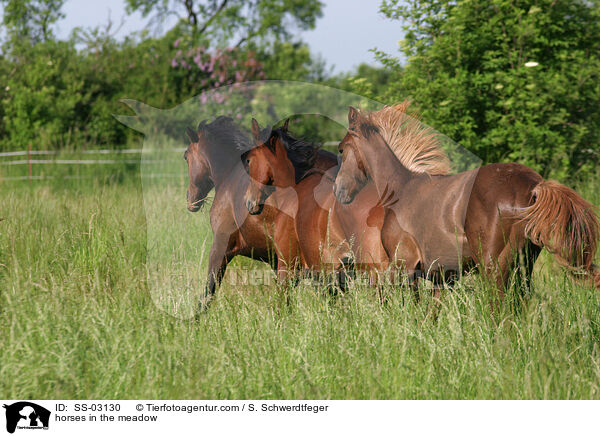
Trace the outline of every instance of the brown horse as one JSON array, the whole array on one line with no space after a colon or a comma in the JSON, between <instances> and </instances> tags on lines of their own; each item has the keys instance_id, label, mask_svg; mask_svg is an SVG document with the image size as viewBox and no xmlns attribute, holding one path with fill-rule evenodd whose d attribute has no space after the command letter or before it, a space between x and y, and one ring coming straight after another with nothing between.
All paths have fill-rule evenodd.
<instances>
[{"instance_id":1,"label":"brown horse","mask_svg":"<svg viewBox=\"0 0 600 436\"><path fill-rule=\"evenodd\" d=\"M388 259L380 240L381 227L383 223L383 206L377 203L375 187L371 185L366 187L351 205L343 205L336 201L332 191L334 175L314 169L299 179L295 173L289 151L291 147L286 145L288 141L298 144L303 142L279 131L267 129L261 130L257 122L253 119L252 130L256 145L244 157L251 180L246 193L246 203L251 214L261 213L264 202L269 199L277 206L280 212L276 220L280 226L274 229L278 257L285 260L285 264L294 268L301 266L313 271L338 270L351 258L359 269L379 270L386 267ZM308 158L319 150L305 143L303 157Z\"/></svg>"},{"instance_id":2,"label":"brown horse","mask_svg":"<svg viewBox=\"0 0 600 436\"><path fill-rule=\"evenodd\" d=\"M522 277L528 281L534 261L542 247L549 249L560 262L600 287L600 276L592 263L597 244L599 225L592 206L572 190L554 181L546 181L534 171L522 165L514 163L486 165L478 169L453 175L445 175L443 152L434 148L416 150L421 162L431 160L440 163L441 175L427 175L420 172L418 166L412 168L402 163L402 154L411 152L411 144L406 142L393 150L381 134L382 119L398 118L403 125L411 123L404 111L407 105L399 105L366 115L353 108L348 112L349 130L339 145L343 158L335 183L335 195L341 203L350 204L370 179L374 183L380 197L388 197L382 234L383 245L390 257L412 262L414 267L433 272L458 272L470 264L477 263L484 273L495 281L501 299L512 269L518 265L517 259L526 257ZM402 243L406 233L413 237L418 247Z\"/></svg>"},{"instance_id":3,"label":"brown horse","mask_svg":"<svg viewBox=\"0 0 600 436\"><path fill-rule=\"evenodd\" d=\"M214 200L210 212L210 221L213 233L213 242L209 253L208 282L205 293L205 302L212 297L225 272L227 265L233 257L240 255L268 262L277 269L278 258L272 251L272 229L278 210L268 202L261 213L256 215L249 215L244 198L249 179L240 157L251 147L252 143L245 133L229 117L219 117L210 123L201 122L197 129L187 129L190 143L184 155L188 165L189 185L187 191L187 209L192 212L200 210L213 186L215 190ZM301 175L313 167L325 171L338 163L334 154L319 150L312 160L301 160L294 169Z\"/></svg>"}]
</instances>

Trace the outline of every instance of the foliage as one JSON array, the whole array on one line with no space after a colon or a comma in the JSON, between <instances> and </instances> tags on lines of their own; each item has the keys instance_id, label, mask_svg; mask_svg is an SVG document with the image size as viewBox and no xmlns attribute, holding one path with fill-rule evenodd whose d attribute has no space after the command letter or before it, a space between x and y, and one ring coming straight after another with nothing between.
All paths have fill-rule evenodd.
<instances>
[{"instance_id":1,"label":"foliage","mask_svg":"<svg viewBox=\"0 0 600 436\"><path fill-rule=\"evenodd\" d=\"M397 101L389 99L390 89L393 84L391 78L398 76L398 69L402 68L396 64L391 68L374 67L364 63L359 65L355 73L342 78L340 85L341 87L350 91L374 100L380 101L383 103L392 104Z\"/></svg>"},{"instance_id":2,"label":"foliage","mask_svg":"<svg viewBox=\"0 0 600 436\"><path fill-rule=\"evenodd\" d=\"M160 20L172 14L179 16L179 30L189 36L195 44L201 40L206 43L224 46L239 47L247 43L268 40L289 39L294 30L306 30L314 27L316 19L321 16L322 3L318 0L163 0L126 0L129 12L140 11L144 17L155 13L155 19Z\"/></svg>"},{"instance_id":3,"label":"foliage","mask_svg":"<svg viewBox=\"0 0 600 436\"><path fill-rule=\"evenodd\" d=\"M0 4L3 10L3 18L2 22L7 29L13 42L17 44L24 41L30 44L43 41L47 41L53 37L52 25L65 16L61 11L65 0L0 0Z\"/></svg>"},{"instance_id":4,"label":"foliage","mask_svg":"<svg viewBox=\"0 0 600 436\"><path fill-rule=\"evenodd\" d=\"M181 84L187 85L186 91L182 90L178 94L188 93L192 96L197 95L208 89L221 87L241 82L265 78L261 64L255 57L255 53L250 51L244 52L230 48L225 50L217 49L210 51L201 46L184 51L178 49L171 62L172 68L178 70ZM177 48L179 40L173 45Z\"/></svg>"},{"instance_id":5,"label":"foliage","mask_svg":"<svg viewBox=\"0 0 600 436\"><path fill-rule=\"evenodd\" d=\"M115 120L112 114L124 112L119 100L125 98L135 99L160 108L171 108L192 97L223 85L266 78L281 78L305 80L322 71L322 65L314 63L307 47L299 42L287 41L289 26L310 27L320 12L320 2L264 1L249 4L242 9L240 3L233 2L217 14L234 14L227 19L237 34L248 30L249 22L240 21L245 14L257 14L262 18L260 32L236 47L225 47L213 42L221 40L216 21L194 37L184 23L180 23L161 36L151 36L145 32L117 41L111 33L111 24L93 29L76 29L68 41L58 41L53 37L51 26L61 15L62 2L54 0L24 0L6 5L4 20L14 32L27 33L31 38L10 38L5 41L0 59L0 80L4 84L0 90L0 148L5 149L23 149L31 142L33 149L58 148L73 148L97 145L119 147L136 140L136 134ZM150 14L150 7L168 6L169 2L129 2L133 6L147 8L142 11Z\"/></svg>"},{"instance_id":6,"label":"foliage","mask_svg":"<svg viewBox=\"0 0 600 436\"><path fill-rule=\"evenodd\" d=\"M263 52L260 59L263 65L264 72L266 77L271 80L301 80L320 81L326 76L323 63L313 58L307 45L300 42L290 42L276 41L268 46Z\"/></svg>"},{"instance_id":7,"label":"foliage","mask_svg":"<svg viewBox=\"0 0 600 436\"><path fill-rule=\"evenodd\" d=\"M83 126L75 121L85 115L81 113L88 105L91 96L84 87L84 80L78 67L72 60L76 53L72 43L50 41L29 46L23 44L22 49L27 51L27 56L21 56L12 63L12 69L5 82L6 86L2 103L4 114L4 127L10 143L17 144L21 147L30 142L37 149L39 143L54 143L57 147L68 145L70 136L75 134Z\"/></svg>"},{"instance_id":8,"label":"foliage","mask_svg":"<svg viewBox=\"0 0 600 436\"><path fill-rule=\"evenodd\" d=\"M389 18L403 20L405 33L401 49L408 63L402 71L397 71L394 81L400 83L385 96L396 100L411 96L418 103L426 122L465 146L486 161L519 161L540 171L560 178L590 172L600 159L598 144L600 137L600 7L599 1L567 0L493 0L489 2L437 0L417 1L384 0L380 10ZM381 52L378 57L390 65L398 61Z\"/></svg>"}]
</instances>

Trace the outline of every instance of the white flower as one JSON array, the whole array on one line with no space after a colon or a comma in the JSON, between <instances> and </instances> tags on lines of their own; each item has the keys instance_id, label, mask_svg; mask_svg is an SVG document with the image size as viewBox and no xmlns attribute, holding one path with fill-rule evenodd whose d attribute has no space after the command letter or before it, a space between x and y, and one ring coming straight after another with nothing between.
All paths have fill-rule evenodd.
<instances>
[{"instance_id":1,"label":"white flower","mask_svg":"<svg viewBox=\"0 0 600 436\"><path fill-rule=\"evenodd\" d=\"M539 63L534 61L530 61L526 63L525 62L525 67L535 67L539 65Z\"/></svg>"},{"instance_id":2,"label":"white flower","mask_svg":"<svg viewBox=\"0 0 600 436\"><path fill-rule=\"evenodd\" d=\"M47 63L48 66L52 66L53 64L51 60L50 59Z\"/></svg>"},{"instance_id":3,"label":"white flower","mask_svg":"<svg viewBox=\"0 0 600 436\"><path fill-rule=\"evenodd\" d=\"M501 84L497 84L496 86L495 84L495 89L496 89L498 90L503 89L503 85Z\"/></svg>"},{"instance_id":4,"label":"white flower","mask_svg":"<svg viewBox=\"0 0 600 436\"><path fill-rule=\"evenodd\" d=\"M6 86L5 88L5 92L6 90L7 92L10 90L10 86Z\"/></svg>"}]
</instances>

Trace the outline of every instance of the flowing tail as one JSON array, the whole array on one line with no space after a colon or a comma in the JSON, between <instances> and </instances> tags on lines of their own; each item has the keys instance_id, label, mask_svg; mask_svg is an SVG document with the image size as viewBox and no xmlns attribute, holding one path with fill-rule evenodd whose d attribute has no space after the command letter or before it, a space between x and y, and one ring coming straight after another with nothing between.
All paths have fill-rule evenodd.
<instances>
[{"instance_id":1,"label":"flowing tail","mask_svg":"<svg viewBox=\"0 0 600 436\"><path fill-rule=\"evenodd\" d=\"M525 210L523 219L526 223L525 234L534 244L547 248L555 257L559 263L567 267L574 273L584 275L585 280L600 288L600 273L593 263L600 232L600 226L592 204L585 200L573 190L555 181L543 181L533 188L532 193L536 202Z\"/></svg>"}]
</instances>

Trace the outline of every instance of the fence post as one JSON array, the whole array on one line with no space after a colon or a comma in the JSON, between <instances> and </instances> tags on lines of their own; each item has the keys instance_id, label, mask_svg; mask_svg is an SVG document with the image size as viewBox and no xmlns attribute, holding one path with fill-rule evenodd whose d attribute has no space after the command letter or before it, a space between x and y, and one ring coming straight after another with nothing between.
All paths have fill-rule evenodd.
<instances>
[{"instance_id":1,"label":"fence post","mask_svg":"<svg viewBox=\"0 0 600 436\"><path fill-rule=\"evenodd\" d=\"M33 183L32 182L32 175L31 156L31 143L29 143L28 146L28 170L29 184Z\"/></svg>"}]
</instances>

